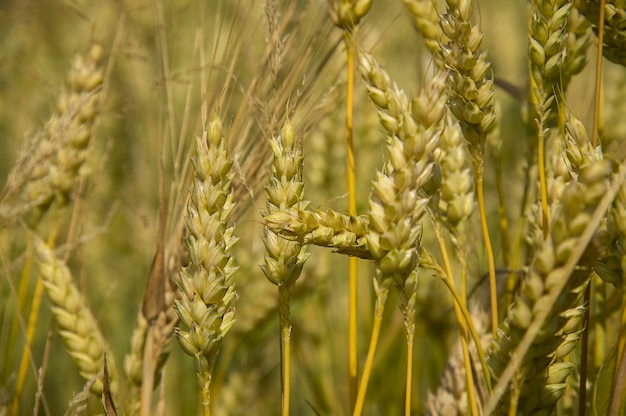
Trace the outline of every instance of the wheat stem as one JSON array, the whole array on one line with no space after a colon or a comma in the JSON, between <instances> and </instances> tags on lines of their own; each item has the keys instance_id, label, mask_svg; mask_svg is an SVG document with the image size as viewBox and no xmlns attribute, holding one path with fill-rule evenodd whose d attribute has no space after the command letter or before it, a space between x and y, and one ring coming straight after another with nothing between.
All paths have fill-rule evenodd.
<instances>
[{"instance_id":1,"label":"wheat stem","mask_svg":"<svg viewBox=\"0 0 626 416\"><path fill-rule=\"evenodd\" d=\"M407 332L407 359L406 372L405 395L405 416L410 416L411 414L412 383L413 377L413 354L414 336L414 332Z\"/></svg>"},{"instance_id":2,"label":"wheat stem","mask_svg":"<svg viewBox=\"0 0 626 416\"><path fill-rule=\"evenodd\" d=\"M349 211L349 215L356 215L356 192L355 169L355 162L353 138L354 86L354 76L355 46L352 34L345 32L344 39L347 51L346 115L345 122L346 146L346 153ZM350 408L353 409L355 405L358 385L358 362L357 357L358 353L357 304L357 283L358 279L357 270L357 258L351 256L349 259L349 317L348 321L349 343L349 378Z\"/></svg>"},{"instance_id":3,"label":"wheat stem","mask_svg":"<svg viewBox=\"0 0 626 416\"><path fill-rule=\"evenodd\" d=\"M596 59L596 64L594 104L594 112L592 136L592 144L594 148L597 146L599 122L599 118L601 102L602 71L602 58L604 34L605 1L606 0L600 0L599 3L598 37L598 47Z\"/></svg>"},{"instance_id":4,"label":"wheat stem","mask_svg":"<svg viewBox=\"0 0 626 416\"><path fill-rule=\"evenodd\" d=\"M481 225L487 258L489 274L489 276L491 312L492 332L495 337L499 322L498 314L497 291L496 282L495 263L492 245L490 239L484 198L483 179L483 158L474 158L476 174L476 185L478 205Z\"/></svg>"},{"instance_id":5,"label":"wheat stem","mask_svg":"<svg viewBox=\"0 0 626 416\"><path fill-rule=\"evenodd\" d=\"M290 345L291 333L291 325L285 326L281 329L282 339L281 337L283 355L282 366L283 391L282 392L282 416L289 416L290 402L290 388L291 350Z\"/></svg>"},{"instance_id":6,"label":"wheat stem","mask_svg":"<svg viewBox=\"0 0 626 416\"><path fill-rule=\"evenodd\" d=\"M543 228L545 232L544 236L547 238L549 235L549 219L548 196L545 165L545 133L543 121L543 116L540 116L538 131L538 147L537 152L539 175L541 202L542 214Z\"/></svg>"},{"instance_id":7,"label":"wheat stem","mask_svg":"<svg viewBox=\"0 0 626 416\"><path fill-rule=\"evenodd\" d=\"M475 389L472 374L471 362L469 354L467 330L464 323L463 315L459 309L466 308L465 299L465 295L460 298L463 303L459 304L455 302L453 304L457 322L461 344L465 368L466 387L467 391L468 408L472 409L472 414L478 415L478 407L476 401ZM451 287L455 287L451 268L449 258L441 232L439 221L434 221L435 235L439 245L443 261L446 278ZM480 344L480 340L475 340L476 344Z\"/></svg>"},{"instance_id":8,"label":"wheat stem","mask_svg":"<svg viewBox=\"0 0 626 416\"><path fill-rule=\"evenodd\" d=\"M28 321L28 327L26 337L26 342L29 347L22 352L16 385L15 401L13 403L15 414L19 414L19 402L25 381L29 358L35 358L30 356L32 349L32 345L38 320L41 301L44 289L42 277L37 273L37 280L31 304L31 308ZM48 240L48 244L52 245L56 237L58 229L58 225L56 222ZM32 234L29 238L29 244L34 243ZM30 259L25 265L25 269L30 267ZM32 249L28 251L32 254Z\"/></svg>"},{"instance_id":9,"label":"wheat stem","mask_svg":"<svg viewBox=\"0 0 626 416\"><path fill-rule=\"evenodd\" d=\"M491 392L492 388L491 379L480 338L470 315L465 305L465 302L456 290L454 285L448 277L446 272L434 261L432 256L428 251L423 250L420 260L420 267L432 270L439 276L450 292L463 317L464 321L468 328L477 350L477 354L483 371L488 391Z\"/></svg>"},{"instance_id":10,"label":"wheat stem","mask_svg":"<svg viewBox=\"0 0 626 416\"><path fill-rule=\"evenodd\" d=\"M502 243L502 250L503 262L508 268L510 265L510 257L511 255L509 227L503 181L502 159L500 154L498 154L495 161L495 177L496 191L498 199L498 212Z\"/></svg>"},{"instance_id":11,"label":"wheat stem","mask_svg":"<svg viewBox=\"0 0 626 416\"><path fill-rule=\"evenodd\" d=\"M375 355L380 334L384 310L387 299L388 289L384 289L377 297L372 332L366 360L363 369L363 371L357 394L353 416L361 416L363 410L365 398L373 365Z\"/></svg>"}]
</instances>

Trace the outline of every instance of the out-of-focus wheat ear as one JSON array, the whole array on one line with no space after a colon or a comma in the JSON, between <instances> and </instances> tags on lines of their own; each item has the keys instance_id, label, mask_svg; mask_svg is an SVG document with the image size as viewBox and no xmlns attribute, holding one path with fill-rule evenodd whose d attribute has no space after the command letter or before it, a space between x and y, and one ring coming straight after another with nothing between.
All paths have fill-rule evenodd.
<instances>
[{"instance_id":1,"label":"out-of-focus wheat ear","mask_svg":"<svg viewBox=\"0 0 626 416\"><path fill-rule=\"evenodd\" d=\"M569 18L573 2L568 0L549 1L543 0L532 0L531 5L531 21L529 31L529 57L531 77L531 102L534 107L533 121L537 119L539 134L545 128L554 123L558 116L559 106L558 102L564 89L562 73L566 70L566 57L569 35Z\"/></svg>"},{"instance_id":2,"label":"out-of-focus wheat ear","mask_svg":"<svg viewBox=\"0 0 626 416\"><path fill-rule=\"evenodd\" d=\"M404 5L413 18L417 29L423 38L427 49L436 57L440 57L440 41L446 42L444 33L438 23L439 16L432 0L403 0Z\"/></svg>"},{"instance_id":3,"label":"out-of-focus wheat ear","mask_svg":"<svg viewBox=\"0 0 626 416\"><path fill-rule=\"evenodd\" d=\"M328 0L330 16L335 25L347 31L351 31L358 25L360 21L370 9L372 4L372 0Z\"/></svg>"},{"instance_id":4,"label":"out-of-focus wheat ear","mask_svg":"<svg viewBox=\"0 0 626 416\"><path fill-rule=\"evenodd\" d=\"M100 97L100 87L103 81L103 71L99 64L103 51L101 45L93 45L88 53L76 57L68 76L66 89L62 92L58 105L58 114L53 115L42 130L31 136L25 138L17 159L16 165L12 170L0 198L0 226L7 226L17 221L30 212L34 214L30 221L31 226L35 226L54 200L64 206L70 198L81 171L86 155L93 124L97 116L97 108Z\"/></svg>"},{"instance_id":5,"label":"out-of-focus wheat ear","mask_svg":"<svg viewBox=\"0 0 626 416\"><path fill-rule=\"evenodd\" d=\"M624 46L626 45L626 30L623 23L626 19L626 8L623 2L612 0L608 0L604 2L604 23L603 46L603 54L607 59L626 67L626 54ZM598 25L600 18L600 1L596 0L580 0L576 4L592 25L594 32L598 33Z\"/></svg>"},{"instance_id":6,"label":"out-of-focus wheat ear","mask_svg":"<svg viewBox=\"0 0 626 416\"><path fill-rule=\"evenodd\" d=\"M440 139L440 153L437 157L441 171L441 187L437 198L432 199L437 202L436 209L439 213L439 217L447 228L449 229L459 238L463 232L464 224L475 209L475 201L473 189L474 180L468 156L467 148L457 122L450 117L446 117L445 129Z\"/></svg>"},{"instance_id":7,"label":"out-of-focus wheat ear","mask_svg":"<svg viewBox=\"0 0 626 416\"><path fill-rule=\"evenodd\" d=\"M234 281L234 275L237 269L230 251L238 239L234 236L234 227L228 224L234 206L231 168L233 163L229 156L227 141L222 134L222 123L217 115L205 131L196 140L193 180L190 190L186 221L189 234L186 239L189 252L189 264L180 270L178 284L180 298L174 301L181 325L174 330L183 351L194 358L201 392L201 401L204 414L210 415L210 392L213 367L223 339L235 323L235 302L237 298Z\"/></svg>"},{"instance_id":8,"label":"out-of-focus wheat ear","mask_svg":"<svg viewBox=\"0 0 626 416\"><path fill-rule=\"evenodd\" d=\"M54 252L41 240L37 238L35 242L36 255L39 263L39 270L46 293L51 303L51 309L65 348L76 364L82 377L87 381L95 380L90 391L96 395L101 395L103 387L102 377L104 353L107 353L107 360L112 390L115 394L117 387L117 376L116 365L110 348L98 326L97 322L84 299L72 281L71 273L65 264L55 256Z\"/></svg>"},{"instance_id":9,"label":"out-of-focus wheat ear","mask_svg":"<svg viewBox=\"0 0 626 416\"><path fill-rule=\"evenodd\" d=\"M57 141L53 137L57 136L63 145L58 151L52 164L43 179L49 182L49 190L54 194L46 196L47 202L51 202L52 197L61 204L65 204L71 198L75 186L80 176L85 173L82 170L91 136L92 128L98 114L98 106L100 98L100 87L103 81L104 72L99 64L103 51L101 45L94 45L87 54L76 56L67 80L67 88L60 97L58 105L59 114L71 114L67 127L54 124L46 125L46 132L51 141ZM47 209L44 203L38 206L38 211ZM29 181L33 186L37 186L37 181ZM33 192L27 184L26 192ZM58 131L59 126L64 129Z\"/></svg>"},{"instance_id":10,"label":"out-of-focus wheat ear","mask_svg":"<svg viewBox=\"0 0 626 416\"><path fill-rule=\"evenodd\" d=\"M562 72L563 82L563 90L566 90L572 78L583 70L587 64L587 52L592 43L592 32L591 25L581 12L575 1L574 6L571 8L568 21L566 51Z\"/></svg>"},{"instance_id":11,"label":"out-of-focus wheat ear","mask_svg":"<svg viewBox=\"0 0 626 416\"><path fill-rule=\"evenodd\" d=\"M466 376L463 371L464 365L464 353L460 338L455 344L440 378L440 383L438 388L434 393L429 393L426 408L426 415L430 416L449 415L468 415L468 392L466 380ZM483 348L487 347L492 340L492 336L489 330L489 316L480 309L473 309L470 313L472 320L475 324L476 330L480 336L480 341ZM484 384L484 376L481 366L476 364L476 360L473 360L472 368L479 382L476 384L480 386ZM470 351L472 356L476 357L476 347L472 345Z\"/></svg>"},{"instance_id":12,"label":"out-of-focus wheat ear","mask_svg":"<svg viewBox=\"0 0 626 416\"><path fill-rule=\"evenodd\" d=\"M124 371L128 385L129 392L126 396L125 410L127 415L138 415L140 412L140 404L143 368L143 358L148 327L148 323L141 311L139 311L131 337L131 341L130 350L124 360Z\"/></svg>"}]
</instances>

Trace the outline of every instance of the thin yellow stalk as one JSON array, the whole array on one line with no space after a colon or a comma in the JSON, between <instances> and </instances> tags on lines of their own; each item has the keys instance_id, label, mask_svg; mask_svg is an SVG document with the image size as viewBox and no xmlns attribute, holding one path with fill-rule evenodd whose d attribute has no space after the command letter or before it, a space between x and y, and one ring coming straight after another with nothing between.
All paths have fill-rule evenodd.
<instances>
[{"instance_id":1,"label":"thin yellow stalk","mask_svg":"<svg viewBox=\"0 0 626 416\"><path fill-rule=\"evenodd\" d=\"M360 416L363 410L365 398L370 377L376 350L379 338L386 298L383 302L377 305L373 325L372 333L368 352L363 370L362 378L359 386L354 409L353 416Z\"/></svg>"},{"instance_id":2,"label":"thin yellow stalk","mask_svg":"<svg viewBox=\"0 0 626 416\"><path fill-rule=\"evenodd\" d=\"M347 75L346 98L346 120L345 124L346 142L346 154L349 208L350 215L356 215L355 159L354 155L353 134L354 63L355 53L354 41L350 34L345 33L344 36L347 52ZM349 259L349 320L348 324L349 338L349 382L350 408L354 409L356 400L358 379L358 368L357 355L358 351L357 338L357 258L351 256Z\"/></svg>"},{"instance_id":3,"label":"thin yellow stalk","mask_svg":"<svg viewBox=\"0 0 626 416\"><path fill-rule=\"evenodd\" d=\"M283 352L282 369L283 388L282 399L282 416L288 416L290 407L290 346L291 326L289 325L282 328L282 348Z\"/></svg>"},{"instance_id":4,"label":"thin yellow stalk","mask_svg":"<svg viewBox=\"0 0 626 416\"><path fill-rule=\"evenodd\" d=\"M619 331L614 374L613 387L611 393L610 408L609 415L617 415L617 410L623 398L624 383L623 380L624 353L626 345L626 293L622 298L622 305Z\"/></svg>"},{"instance_id":5,"label":"thin yellow stalk","mask_svg":"<svg viewBox=\"0 0 626 416\"><path fill-rule=\"evenodd\" d=\"M210 401L210 387L211 377L210 372L207 378L199 377L201 388L201 398L202 412L203 416L211 416Z\"/></svg>"},{"instance_id":6,"label":"thin yellow stalk","mask_svg":"<svg viewBox=\"0 0 626 416\"><path fill-rule=\"evenodd\" d=\"M29 316L26 338L27 347L23 350L20 362L16 384L15 393L13 404L13 414L19 414L20 400L25 382L28 364L29 360L35 359L31 355L32 349L32 345L35 333L43 291L43 281L40 275L37 273L37 280L31 304L31 310ZM51 232L48 243L51 246L56 238L56 229ZM32 245L33 238L29 236L29 245ZM29 252L33 251L29 247ZM26 264L30 264L29 260Z\"/></svg>"},{"instance_id":7,"label":"thin yellow stalk","mask_svg":"<svg viewBox=\"0 0 626 416\"><path fill-rule=\"evenodd\" d=\"M496 165L495 176L496 187L498 199L498 204L499 220L502 243L503 263L508 267L509 266L510 248L510 239L508 221L505 199L503 182L502 161L501 156L498 154L495 161Z\"/></svg>"},{"instance_id":8,"label":"thin yellow stalk","mask_svg":"<svg viewBox=\"0 0 626 416\"><path fill-rule=\"evenodd\" d=\"M411 402L412 378L413 356L413 346L414 334L407 331L407 361L406 376L405 399L405 416L411 416Z\"/></svg>"},{"instance_id":9,"label":"thin yellow stalk","mask_svg":"<svg viewBox=\"0 0 626 416\"><path fill-rule=\"evenodd\" d=\"M461 307L466 308L464 295L458 304L454 302L454 308L458 326L464 360L468 406L471 410L473 415L478 415L478 407L476 401L475 387L473 382L471 365L467 340L468 340L466 327L463 321L463 315L460 311ZM440 223L436 221L434 226L436 238L439 244L445 269L446 279L453 288L455 284L452 276L452 272L446 247L441 234ZM480 341L476 338L475 343L479 345Z\"/></svg>"},{"instance_id":10,"label":"thin yellow stalk","mask_svg":"<svg viewBox=\"0 0 626 416\"><path fill-rule=\"evenodd\" d=\"M490 289L491 312L492 322L492 332L495 337L496 335L499 321L498 316L498 310L495 265L495 263L492 246L491 245L484 200L483 177L483 161L482 157L474 158L476 173L476 186L478 203L482 230L488 264ZM479 344L478 339L474 340Z\"/></svg>"},{"instance_id":11,"label":"thin yellow stalk","mask_svg":"<svg viewBox=\"0 0 626 416\"><path fill-rule=\"evenodd\" d=\"M545 167L545 138L543 122L540 122L538 136L538 163L540 187L542 212L543 232L546 239L550 235L549 228L549 215L548 202L547 187Z\"/></svg>"},{"instance_id":12,"label":"thin yellow stalk","mask_svg":"<svg viewBox=\"0 0 626 416\"><path fill-rule=\"evenodd\" d=\"M22 306L26 304L28 293L30 271L32 262L32 237L30 234L28 237L26 256L20 279L20 285L18 295L18 306L17 304L18 311L22 311ZM13 348L15 344L19 327L19 323L18 314L15 314L13 321L9 339L7 353L5 357L5 363L10 363L13 356Z\"/></svg>"},{"instance_id":13,"label":"thin yellow stalk","mask_svg":"<svg viewBox=\"0 0 626 416\"><path fill-rule=\"evenodd\" d=\"M477 350L477 354L483 371L488 391L492 392L491 376L487 366L484 351L480 342L480 339L467 309L468 308L464 307L458 307L467 325ZM454 286L443 270L442 270L437 266L435 266L436 270L442 278L442 280L450 292L454 299L456 305L460 306L464 304L463 300L456 290Z\"/></svg>"},{"instance_id":14,"label":"thin yellow stalk","mask_svg":"<svg viewBox=\"0 0 626 416\"><path fill-rule=\"evenodd\" d=\"M592 289L592 295L594 300L593 305L595 314L599 314L598 319L594 319L593 326L594 337L593 368L598 369L602 364L603 358L606 354L607 350L607 334L605 326L606 314L605 310L607 306L606 303L607 299L606 284L603 282L598 282L596 281Z\"/></svg>"},{"instance_id":15,"label":"thin yellow stalk","mask_svg":"<svg viewBox=\"0 0 626 416\"><path fill-rule=\"evenodd\" d=\"M596 59L595 89L594 106L594 112L592 136L592 145L595 149L598 144L599 118L601 101L602 63L604 25L604 12L605 0L600 0L599 8L598 35L598 47ZM585 293L585 301L588 306L585 316L583 338L583 352L586 353L582 357L585 372L581 371L580 386L586 386L587 352L589 314L591 309L591 299L590 288L593 283L592 279ZM620 328L618 339L618 347L613 386L615 386L618 380L618 373L626 336L624 332L624 321L626 315L622 315L622 324ZM580 403L584 404L586 389L584 388L580 390ZM581 416L585 416L585 406L580 407ZM615 389L612 394L616 393Z\"/></svg>"},{"instance_id":16,"label":"thin yellow stalk","mask_svg":"<svg viewBox=\"0 0 626 416\"><path fill-rule=\"evenodd\" d=\"M579 416L585 416L586 412L586 389L588 369L589 336L589 330L588 330L591 308L590 302L591 300L591 290L594 278L590 280L585 290L583 304L588 305L583 316L583 330L581 338L580 378L579 385Z\"/></svg>"},{"instance_id":17,"label":"thin yellow stalk","mask_svg":"<svg viewBox=\"0 0 626 416\"><path fill-rule=\"evenodd\" d=\"M598 49L596 59L595 95L594 102L594 111L592 144L594 148L598 146L597 140L598 136L599 116L601 101L602 62L604 28L605 0L600 0L599 11L598 34Z\"/></svg>"}]
</instances>

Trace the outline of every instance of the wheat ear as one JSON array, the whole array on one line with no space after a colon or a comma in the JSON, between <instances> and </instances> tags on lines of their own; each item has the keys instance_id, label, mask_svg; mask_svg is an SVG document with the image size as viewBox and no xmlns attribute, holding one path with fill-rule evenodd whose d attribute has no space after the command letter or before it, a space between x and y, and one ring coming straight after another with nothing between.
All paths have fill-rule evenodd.
<instances>
[{"instance_id":1,"label":"wheat ear","mask_svg":"<svg viewBox=\"0 0 626 416\"><path fill-rule=\"evenodd\" d=\"M374 181L369 203L369 227L367 235L367 245L376 266L374 285L376 296L374 328L364 372L356 402L355 415L361 413L376 345L379 328L388 294L389 287L393 284L398 290L406 330L409 355L405 403L405 413L410 414L411 406L410 394L415 307L417 283L417 268L422 229L420 222L429 199L427 185L432 181L435 162L432 154L437 147L446 107L445 71L438 73L426 86L421 94L409 103L407 96L394 85L387 74L371 55L363 53L361 59L361 73L366 85L370 99L375 106L382 124L388 133L387 146L389 160L377 174Z\"/></svg>"},{"instance_id":2,"label":"wheat ear","mask_svg":"<svg viewBox=\"0 0 626 416\"><path fill-rule=\"evenodd\" d=\"M447 0L447 14L440 16L440 25L443 32L451 41L442 40L440 47L444 66L450 69L448 81L451 90L449 104L450 110L459 121L464 136L468 144L475 171L477 197L483 236L489 270L492 322L492 330L494 334L499 324L495 276L495 262L490 239L484 200L483 177L484 149L487 136L496 126L495 102L493 84L493 80L489 75L491 65L486 58L486 52L479 51L483 36L479 25L470 23L472 0Z\"/></svg>"},{"instance_id":3,"label":"wheat ear","mask_svg":"<svg viewBox=\"0 0 626 416\"><path fill-rule=\"evenodd\" d=\"M290 351L292 324L290 313L290 303L291 293L309 255L307 248L297 241L291 241L281 238L266 226L263 240L266 250L262 270L270 282L277 285L279 298L279 315L282 349L282 371L283 389L282 412L285 416L289 414L290 392L290 363L291 355ZM277 137L273 137L270 142L274 156L274 160L269 177L269 184L266 188L267 198L267 210L264 215L282 210L306 208L306 203L303 199L303 193L304 183L302 177L302 166L303 162L302 143L297 141L291 124L288 119Z\"/></svg>"},{"instance_id":4,"label":"wheat ear","mask_svg":"<svg viewBox=\"0 0 626 416\"><path fill-rule=\"evenodd\" d=\"M626 67L626 54L623 49L626 44L626 31L623 23L626 19L626 8L623 2L618 0L606 0L604 3L604 13L603 54L607 59ZM578 6L592 25L594 31L598 34L598 25L600 18L600 6L602 3L598 0L580 0L577 4Z\"/></svg>"},{"instance_id":5,"label":"wheat ear","mask_svg":"<svg viewBox=\"0 0 626 416\"><path fill-rule=\"evenodd\" d=\"M99 63L102 58L103 50L100 45L93 45L87 54L76 56L69 72L66 87L59 98L57 113L51 117L42 130L24 141L16 165L10 174L0 199L0 226L8 226L30 212L34 214L31 220L31 226L35 226L54 200L63 205L69 200L86 157L87 149L91 136L91 130L97 115L97 108L100 98L100 87L103 81L104 73Z\"/></svg>"},{"instance_id":6,"label":"wheat ear","mask_svg":"<svg viewBox=\"0 0 626 416\"><path fill-rule=\"evenodd\" d=\"M312 208L306 210L294 209L269 213L265 218L265 223L267 227L284 238L294 240L304 244L309 244L332 248L339 253L366 259L372 259L371 254L368 249L366 236L369 223L368 217L362 216L355 216L331 210L324 211Z\"/></svg>"},{"instance_id":7,"label":"wheat ear","mask_svg":"<svg viewBox=\"0 0 626 416\"><path fill-rule=\"evenodd\" d=\"M428 50L436 57L440 57L440 43L445 36L438 24L438 13L432 0L402 0L407 10L414 20L416 27L422 36Z\"/></svg>"},{"instance_id":8,"label":"wheat ear","mask_svg":"<svg viewBox=\"0 0 626 416\"><path fill-rule=\"evenodd\" d=\"M66 349L76 364L82 377L87 381L95 381L90 388L92 393L98 395L102 394L103 385L102 376L104 354L107 353L110 378L113 380L113 391L117 389L116 385L117 375L116 367L111 350L98 326L97 322L82 296L72 281L71 273L65 264L55 256L54 252L41 240L37 238L34 243L41 276L46 293L51 303L51 309Z\"/></svg>"},{"instance_id":9,"label":"wheat ear","mask_svg":"<svg viewBox=\"0 0 626 416\"><path fill-rule=\"evenodd\" d=\"M501 400L501 412L513 405L522 414L550 414L567 385L567 378L573 366L563 360L575 346L580 336L585 307L582 301L583 294L590 278L590 267L598 256L606 247L606 229L602 226L596 229L594 237L579 260L577 269L572 272L566 289L553 304L548 303L554 287L561 278L562 271L580 241L584 231L600 201L609 189L609 178L612 168L609 162L600 158L599 152L588 154L587 163L579 164L580 158L569 159L572 171L555 154L557 170L548 183L551 223L546 231L543 227L543 220L536 225L532 244L536 249L528 274L523 283L521 293L509 312L502 329L492 347L488 362L494 378L499 378L513 351L537 315L546 308L554 312L543 322L541 330L525 355L514 379L515 393ZM571 180L571 171L577 176L577 180ZM541 219L540 210L537 206L535 211Z\"/></svg>"},{"instance_id":10,"label":"wheat ear","mask_svg":"<svg viewBox=\"0 0 626 416\"><path fill-rule=\"evenodd\" d=\"M181 269L178 283L180 299L175 301L175 308L182 324L188 329L177 327L174 332L184 352L194 357L199 381L202 407L205 415L210 415L210 390L213 367L223 338L228 333L235 321L235 301L237 297L234 284L234 260L230 252L237 239L233 234L234 227L227 225L234 205L232 198L232 160L228 157L227 142L223 136L221 120L216 116L202 135L196 139L195 155L193 159L194 173L187 210L186 222L189 234L186 240L189 251L189 264Z\"/></svg>"}]
</instances>

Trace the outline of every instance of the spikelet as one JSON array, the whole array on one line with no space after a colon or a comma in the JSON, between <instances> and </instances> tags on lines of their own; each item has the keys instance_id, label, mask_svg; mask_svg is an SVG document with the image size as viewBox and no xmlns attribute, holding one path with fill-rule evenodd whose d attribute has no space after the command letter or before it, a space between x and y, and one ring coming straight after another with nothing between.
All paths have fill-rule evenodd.
<instances>
[{"instance_id":1,"label":"spikelet","mask_svg":"<svg viewBox=\"0 0 626 416\"><path fill-rule=\"evenodd\" d=\"M76 364L82 377L89 382L93 381L90 390L94 395L101 395L103 387L103 370L104 354L107 353L107 362L109 370L109 376L113 381L113 391L117 389L117 374L115 362L111 350L99 328L96 320L79 291L73 283L69 269L61 260L57 259L53 251L40 239L36 239L35 244L36 253L39 264L39 271L41 275L46 293L52 305L51 309L66 349Z\"/></svg>"},{"instance_id":2,"label":"spikelet","mask_svg":"<svg viewBox=\"0 0 626 416\"><path fill-rule=\"evenodd\" d=\"M189 251L189 264L181 269L178 284L180 298L175 301L175 307L183 327L176 327L175 334L184 352L194 357L201 390L202 405L206 412L210 407L210 386L213 368L222 340L232 327L235 321L235 309L234 304L237 297L234 284L234 260L230 252L237 239L233 234L234 226L227 226L233 206L231 181L233 176L231 172L232 161L228 156L227 143L222 134L221 120L216 116L202 135L196 139L196 152L193 160L194 176L190 191L186 221L189 234L186 240Z\"/></svg>"}]
</instances>

